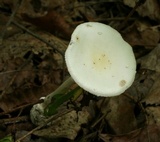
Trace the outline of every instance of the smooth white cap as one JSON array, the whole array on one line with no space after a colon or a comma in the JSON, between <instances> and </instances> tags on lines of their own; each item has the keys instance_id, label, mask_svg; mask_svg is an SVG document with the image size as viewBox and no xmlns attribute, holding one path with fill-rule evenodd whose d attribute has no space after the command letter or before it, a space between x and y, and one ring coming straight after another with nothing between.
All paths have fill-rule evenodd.
<instances>
[{"instance_id":1,"label":"smooth white cap","mask_svg":"<svg viewBox=\"0 0 160 142\"><path fill-rule=\"evenodd\" d=\"M136 72L136 62L134 54L132 48L128 43L123 40L121 36L116 30L111 27L107 25L96 22L87 22L77 26L72 35L70 43L65 53L65 58L69 73L76 83L85 90L95 95L108 97L109 96L114 96L119 95L125 91L125 90L131 86L134 80Z\"/></svg>"}]
</instances>

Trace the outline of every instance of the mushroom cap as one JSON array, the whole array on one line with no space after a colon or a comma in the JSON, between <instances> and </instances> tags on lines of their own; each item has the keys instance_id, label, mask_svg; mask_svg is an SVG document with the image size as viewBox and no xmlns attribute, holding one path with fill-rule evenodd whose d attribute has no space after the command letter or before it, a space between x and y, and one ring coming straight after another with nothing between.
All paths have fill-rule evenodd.
<instances>
[{"instance_id":1,"label":"mushroom cap","mask_svg":"<svg viewBox=\"0 0 160 142\"><path fill-rule=\"evenodd\" d=\"M69 73L76 83L85 90L93 94L98 96L102 96L106 97L119 95L125 91L125 90L131 86L134 80L136 72L136 62L134 54L131 46L126 42L122 38L118 31L107 25L101 23L95 22L87 22L77 26L72 35L71 40L67 49L65 53L65 58Z\"/></svg>"}]
</instances>

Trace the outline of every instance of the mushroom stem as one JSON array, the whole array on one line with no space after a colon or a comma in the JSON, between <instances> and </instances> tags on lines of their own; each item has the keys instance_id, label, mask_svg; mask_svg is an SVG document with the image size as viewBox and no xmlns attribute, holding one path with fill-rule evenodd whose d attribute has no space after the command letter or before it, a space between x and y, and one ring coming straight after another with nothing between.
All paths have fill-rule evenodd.
<instances>
[{"instance_id":1,"label":"mushroom stem","mask_svg":"<svg viewBox=\"0 0 160 142\"><path fill-rule=\"evenodd\" d=\"M71 78L73 77L70 77L65 81L53 92L48 95L45 99L43 105L44 103L44 107L45 107L49 106L47 105L50 104L52 99L54 96L54 95L58 94L62 94L66 92L70 87L73 83L75 83L73 79Z\"/></svg>"},{"instance_id":2,"label":"mushroom stem","mask_svg":"<svg viewBox=\"0 0 160 142\"><path fill-rule=\"evenodd\" d=\"M64 93L69 89L71 85L75 83L73 79L71 78L73 77L70 77L65 81L54 91L45 97L44 102L42 103L37 104L33 106L30 112L30 117L33 124L37 125L41 125L47 118L48 117L44 116L44 111L47 106L51 103L52 99L56 94L60 94Z\"/></svg>"}]
</instances>

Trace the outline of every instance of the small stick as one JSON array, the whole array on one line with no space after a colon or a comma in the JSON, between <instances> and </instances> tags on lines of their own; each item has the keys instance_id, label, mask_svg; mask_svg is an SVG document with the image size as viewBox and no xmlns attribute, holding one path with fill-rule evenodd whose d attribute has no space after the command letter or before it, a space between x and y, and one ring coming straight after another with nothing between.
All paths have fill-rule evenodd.
<instances>
[{"instance_id":1,"label":"small stick","mask_svg":"<svg viewBox=\"0 0 160 142\"><path fill-rule=\"evenodd\" d=\"M61 116L66 114L72 111L74 109L68 109L70 110L63 111L60 113L54 115L49 118L44 122L46 123L44 123L30 131L25 135L20 138L15 141L18 142L19 142L31 134L37 130L38 130L45 126L50 122L55 119L56 119Z\"/></svg>"},{"instance_id":2,"label":"small stick","mask_svg":"<svg viewBox=\"0 0 160 142\"><path fill-rule=\"evenodd\" d=\"M123 22L122 22L117 30L119 31L123 29L125 26L130 17L133 15L137 8L143 4L143 2L144 4L146 0L140 0L137 2L136 3L134 7L127 16Z\"/></svg>"},{"instance_id":3,"label":"small stick","mask_svg":"<svg viewBox=\"0 0 160 142\"><path fill-rule=\"evenodd\" d=\"M45 98L43 103L40 103L33 106L30 112L30 115L32 123L36 125L42 125L40 124L48 118L45 116L44 115L45 108L51 103L52 99L55 96L53 95L64 93L69 90L70 87L73 83L74 85L74 80L70 77L60 85L55 91L51 93Z\"/></svg>"},{"instance_id":4,"label":"small stick","mask_svg":"<svg viewBox=\"0 0 160 142\"><path fill-rule=\"evenodd\" d=\"M19 0L17 3L17 4L14 11L13 12L10 17L7 23L0 36L0 44L2 44L3 39L6 32L7 27L10 25L13 20L16 13L19 7L23 1L24 0Z\"/></svg>"},{"instance_id":5,"label":"small stick","mask_svg":"<svg viewBox=\"0 0 160 142\"><path fill-rule=\"evenodd\" d=\"M34 37L45 43L49 46L51 47L56 51L64 58L64 52L63 52L57 48L56 48L46 40L34 33L28 29L21 25L17 22L16 21L12 21L12 23L21 29L25 31Z\"/></svg>"},{"instance_id":6,"label":"small stick","mask_svg":"<svg viewBox=\"0 0 160 142\"><path fill-rule=\"evenodd\" d=\"M18 72L16 72L9 82L5 87L1 94L0 95L0 99L3 97L6 92L6 91L13 83L18 74ZM32 57L32 53L29 58L28 57L27 61L24 62L18 69L18 71L21 71L25 66L26 65L29 63Z\"/></svg>"}]
</instances>

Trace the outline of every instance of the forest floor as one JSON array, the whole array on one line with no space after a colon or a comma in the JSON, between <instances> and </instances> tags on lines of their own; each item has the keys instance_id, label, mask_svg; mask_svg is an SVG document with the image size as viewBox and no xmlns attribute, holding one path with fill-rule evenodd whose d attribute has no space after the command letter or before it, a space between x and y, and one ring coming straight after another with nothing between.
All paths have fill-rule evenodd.
<instances>
[{"instance_id":1,"label":"forest floor","mask_svg":"<svg viewBox=\"0 0 160 142\"><path fill-rule=\"evenodd\" d=\"M0 0L0 138L0 142L11 142L15 141L30 142L60 142L65 140L67 142L126 142L159 142L160 138L160 43L160 2L157 0L68 0ZM69 75L64 59L64 54L70 41L71 35L76 26L82 23L90 21L103 23L109 25L121 33L122 36L133 48L137 63L137 71L135 80L131 87L119 96L107 98L95 96L85 91L80 90L73 94L72 98L64 97L64 100L55 98L52 103L56 102L61 105L53 105L57 111L55 115L47 116L50 121L44 124L36 126L30 119L30 111L34 105L43 101L40 98L48 95L60 86ZM65 95L67 96L69 90L75 90L76 84L73 84L67 91Z\"/></svg>"}]
</instances>

